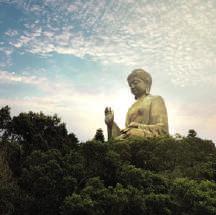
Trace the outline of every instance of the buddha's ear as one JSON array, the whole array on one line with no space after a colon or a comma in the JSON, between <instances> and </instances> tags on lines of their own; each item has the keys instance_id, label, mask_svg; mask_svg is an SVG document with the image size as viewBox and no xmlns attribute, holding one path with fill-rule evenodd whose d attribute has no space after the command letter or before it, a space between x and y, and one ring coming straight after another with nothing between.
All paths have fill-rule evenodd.
<instances>
[{"instance_id":1,"label":"buddha's ear","mask_svg":"<svg viewBox=\"0 0 216 215\"><path fill-rule=\"evenodd\" d=\"M148 86L146 89L146 94L147 96L150 92L150 88Z\"/></svg>"}]
</instances>

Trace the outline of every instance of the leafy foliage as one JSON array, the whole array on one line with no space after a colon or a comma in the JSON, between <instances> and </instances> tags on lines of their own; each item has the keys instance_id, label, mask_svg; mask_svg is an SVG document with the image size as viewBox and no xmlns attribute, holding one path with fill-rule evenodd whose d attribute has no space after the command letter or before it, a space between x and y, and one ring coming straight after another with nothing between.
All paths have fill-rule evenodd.
<instances>
[{"instance_id":1,"label":"leafy foliage","mask_svg":"<svg viewBox=\"0 0 216 215\"><path fill-rule=\"evenodd\" d=\"M197 132L193 129L189 129L187 137L191 137L192 138L197 136Z\"/></svg>"},{"instance_id":2,"label":"leafy foliage","mask_svg":"<svg viewBox=\"0 0 216 215\"><path fill-rule=\"evenodd\" d=\"M9 106L4 106L6 107L2 107L0 110L0 131L3 132L5 128L6 130L7 126L11 119L10 114L10 110Z\"/></svg>"},{"instance_id":3,"label":"leafy foliage","mask_svg":"<svg viewBox=\"0 0 216 215\"><path fill-rule=\"evenodd\" d=\"M73 133L68 134L65 126L57 116L47 116L42 113L22 113L17 116L11 117L9 107L0 108L1 141L0 154L2 163L7 164L10 174L0 177L0 214L14 214L18 215L25 214L48 214L111 215L137 215L141 214L152 215L211 215L216 214L216 150L213 141L200 139L191 131L187 137L164 137L145 139L134 138L122 141L114 141L106 142L96 139L81 144Z\"/></svg>"},{"instance_id":4,"label":"leafy foliage","mask_svg":"<svg viewBox=\"0 0 216 215\"><path fill-rule=\"evenodd\" d=\"M104 136L103 131L100 127L99 129L97 129L94 139L97 141L99 141L104 142L105 140Z\"/></svg>"}]
</instances>

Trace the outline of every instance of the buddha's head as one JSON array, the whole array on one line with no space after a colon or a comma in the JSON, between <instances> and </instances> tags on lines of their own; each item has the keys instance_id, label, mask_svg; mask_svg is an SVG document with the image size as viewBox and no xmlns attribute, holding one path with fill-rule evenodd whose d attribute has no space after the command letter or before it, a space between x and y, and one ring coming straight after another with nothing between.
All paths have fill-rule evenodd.
<instances>
[{"instance_id":1,"label":"buddha's head","mask_svg":"<svg viewBox=\"0 0 216 215\"><path fill-rule=\"evenodd\" d=\"M148 95L150 92L152 81L151 75L147 72L142 69L136 69L131 72L127 79L132 93L135 95L135 99L137 99L142 96L144 95Z\"/></svg>"}]
</instances>

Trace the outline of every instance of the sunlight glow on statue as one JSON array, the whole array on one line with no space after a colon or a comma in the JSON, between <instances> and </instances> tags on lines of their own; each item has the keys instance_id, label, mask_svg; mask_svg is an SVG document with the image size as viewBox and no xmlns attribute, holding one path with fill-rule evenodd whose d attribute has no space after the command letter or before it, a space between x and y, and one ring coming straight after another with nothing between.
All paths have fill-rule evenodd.
<instances>
[{"instance_id":1,"label":"sunlight glow on statue","mask_svg":"<svg viewBox=\"0 0 216 215\"><path fill-rule=\"evenodd\" d=\"M154 96L150 94L150 92L152 81L151 75L142 69L136 69L128 76L127 80L132 93L135 95L136 102L130 107L127 113L126 120L126 128L121 131L117 124L114 121L114 112L110 107L106 107L105 112L105 122L107 126L108 134L108 139L114 138L117 139L124 139L132 136L145 137L152 137L164 135L168 135L168 120L166 107L162 97L160 96Z\"/></svg>"}]
</instances>

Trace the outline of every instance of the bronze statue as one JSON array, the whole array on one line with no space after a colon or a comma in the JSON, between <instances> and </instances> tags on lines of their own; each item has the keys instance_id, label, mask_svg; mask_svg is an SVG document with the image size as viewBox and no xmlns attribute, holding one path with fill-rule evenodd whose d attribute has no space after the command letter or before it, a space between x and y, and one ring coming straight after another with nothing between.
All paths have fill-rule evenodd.
<instances>
[{"instance_id":1,"label":"bronze statue","mask_svg":"<svg viewBox=\"0 0 216 215\"><path fill-rule=\"evenodd\" d=\"M166 107L162 97L158 96L154 96L150 94L150 90L152 82L151 75L142 69L136 69L128 76L127 80L132 93L135 95L136 102L130 107L127 113L126 120L126 128L121 131L117 124L114 121L114 111L110 108L106 107L105 112L105 122L107 126L108 134L108 139L112 138L119 139L124 139L132 136L147 137L152 137L164 135L168 135L168 120Z\"/></svg>"}]
</instances>

